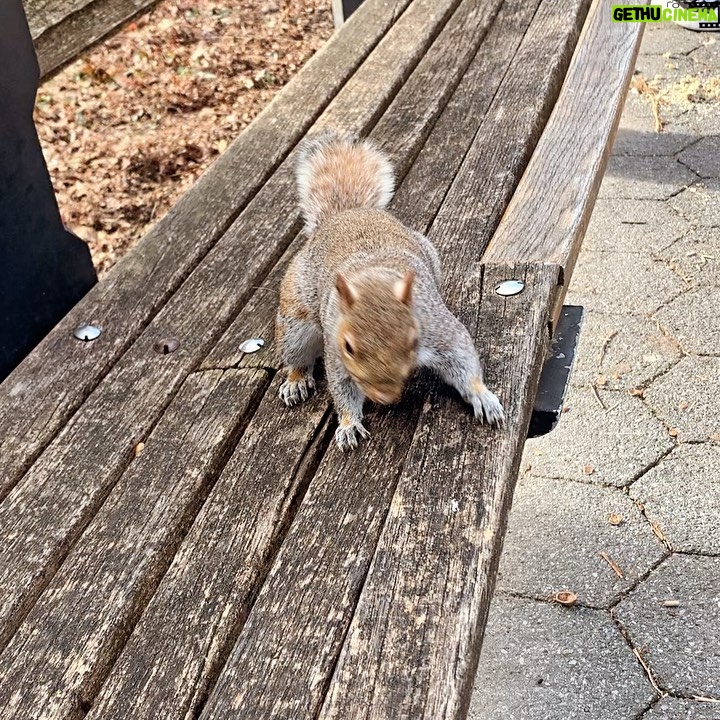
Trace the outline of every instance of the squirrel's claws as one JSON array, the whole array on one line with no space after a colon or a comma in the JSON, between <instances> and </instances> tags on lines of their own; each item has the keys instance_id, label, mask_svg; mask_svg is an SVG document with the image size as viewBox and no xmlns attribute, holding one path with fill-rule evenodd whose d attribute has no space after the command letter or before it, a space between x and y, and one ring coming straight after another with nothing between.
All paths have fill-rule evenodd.
<instances>
[{"instance_id":1,"label":"squirrel's claws","mask_svg":"<svg viewBox=\"0 0 720 720\"><path fill-rule=\"evenodd\" d=\"M357 432L363 439L367 440L370 438L370 434L364 426L358 420L346 426L340 425L335 432L335 440L340 450L344 452L358 447L358 441L355 433Z\"/></svg>"},{"instance_id":2,"label":"squirrel's claws","mask_svg":"<svg viewBox=\"0 0 720 720\"><path fill-rule=\"evenodd\" d=\"M315 389L315 379L311 376L304 376L297 380L291 380L289 379L282 383L279 390L279 396L286 406L290 407L299 403L305 401L309 398L311 391Z\"/></svg>"},{"instance_id":3,"label":"squirrel's claws","mask_svg":"<svg viewBox=\"0 0 720 720\"><path fill-rule=\"evenodd\" d=\"M484 391L473 396L471 400L474 410L475 418L481 421L485 420L488 424L500 427L505 427L505 416L503 407L496 395L488 390Z\"/></svg>"}]
</instances>

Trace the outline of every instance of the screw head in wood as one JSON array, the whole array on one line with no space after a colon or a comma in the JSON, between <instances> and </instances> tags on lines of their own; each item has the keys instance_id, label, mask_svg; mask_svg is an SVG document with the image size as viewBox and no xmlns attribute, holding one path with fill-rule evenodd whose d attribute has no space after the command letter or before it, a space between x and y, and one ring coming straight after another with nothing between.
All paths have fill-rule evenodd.
<instances>
[{"instance_id":1,"label":"screw head in wood","mask_svg":"<svg viewBox=\"0 0 720 720\"><path fill-rule=\"evenodd\" d=\"M174 338L164 338L155 342L154 349L157 353L164 355L170 354L174 352L179 348L180 344L178 340Z\"/></svg>"},{"instance_id":2,"label":"screw head in wood","mask_svg":"<svg viewBox=\"0 0 720 720\"><path fill-rule=\"evenodd\" d=\"M85 323L83 323L74 328L73 334L76 339L88 342L95 340L101 335L102 331L99 327Z\"/></svg>"},{"instance_id":3,"label":"screw head in wood","mask_svg":"<svg viewBox=\"0 0 720 720\"><path fill-rule=\"evenodd\" d=\"M495 289L496 293L501 296L506 297L514 296L520 294L524 289L525 283L519 280L512 279L501 282Z\"/></svg>"},{"instance_id":4,"label":"screw head in wood","mask_svg":"<svg viewBox=\"0 0 720 720\"><path fill-rule=\"evenodd\" d=\"M240 351L246 354L249 354L257 352L264 347L265 341L261 338L251 338L242 342L239 347Z\"/></svg>"}]
</instances>

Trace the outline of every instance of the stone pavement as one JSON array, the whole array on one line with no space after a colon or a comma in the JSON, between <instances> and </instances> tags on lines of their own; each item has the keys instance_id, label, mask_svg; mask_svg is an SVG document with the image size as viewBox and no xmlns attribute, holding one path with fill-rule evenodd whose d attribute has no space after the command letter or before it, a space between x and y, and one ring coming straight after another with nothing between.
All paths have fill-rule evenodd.
<instances>
[{"instance_id":1,"label":"stone pavement","mask_svg":"<svg viewBox=\"0 0 720 720\"><path fill-rule=\"evenodd\" d=\"M470 720L720 720L720 34L694 32L666 23L647 27L635 75L609 165L567 300L587 309L577 361L563 419L553 433L527 443L472 700ZM575 606L563 606L553 599L560 590L577 595ZM657 133L655 107L663 123L663 132Z\"/></svg>"}]
</instances>

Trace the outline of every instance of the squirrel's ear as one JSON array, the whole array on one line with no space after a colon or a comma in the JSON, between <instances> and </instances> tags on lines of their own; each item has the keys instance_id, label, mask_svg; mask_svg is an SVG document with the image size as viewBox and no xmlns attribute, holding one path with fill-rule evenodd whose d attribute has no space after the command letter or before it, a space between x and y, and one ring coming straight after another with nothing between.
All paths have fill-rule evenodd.
<instances>
[{"instance_id":1,"label":"squirrel's ear","mask_svg":"<svg viewBox=\"0 0 720 720\"><path fill-rule=\"evenodd\" d=\"M338 273L336 280L336 286L341 302L341 307L347 309L351 307L357 299L357 295L354 289L352 288L343 275Z\"/></svg>"},{"instance_id":2,"label":"squirrel's ear","mask_svg":"<svg viewBox=\"0 0 720 720\"><path fill-rule=\"evenodd\" d=\"M394 292L399 301L405 304L409 304L412 296L412 286L415 278L415 274L413 270L407 270L403 279L396 281L394 288Z\"/></svg>"}]
</instances>

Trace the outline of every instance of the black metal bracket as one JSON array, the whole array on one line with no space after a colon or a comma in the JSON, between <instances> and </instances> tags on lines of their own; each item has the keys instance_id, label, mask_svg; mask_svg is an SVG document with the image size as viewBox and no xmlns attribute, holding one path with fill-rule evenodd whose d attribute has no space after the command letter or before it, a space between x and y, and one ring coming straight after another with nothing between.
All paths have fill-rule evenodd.
<instances>
[{"instance_id":1,"label":"black metal bracket","mask_svg":"<svg viewBox=\"0 0 720 720\"><path fill-rule=\"evenodd\" d=\"M97 281L87 245L64 228L33 120L33 107L39 80L39 67L21 0L0 0L0 382Z\"/></svg>"},{"instance_id":2,"label":"black metal bracket","mask_svg":"<svg viewBox=\"0 0 720 720\"><path fill-rule=\"evenodd\" d=\"M574 362L584 311L581 306L563 306L552 341L550 353L544 364L528 431L528 439L544 435L554 429L560 420Z\"/></svg>"}]
</instances>

